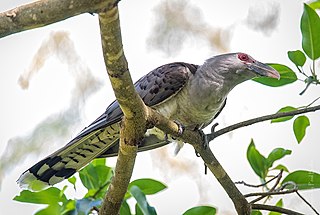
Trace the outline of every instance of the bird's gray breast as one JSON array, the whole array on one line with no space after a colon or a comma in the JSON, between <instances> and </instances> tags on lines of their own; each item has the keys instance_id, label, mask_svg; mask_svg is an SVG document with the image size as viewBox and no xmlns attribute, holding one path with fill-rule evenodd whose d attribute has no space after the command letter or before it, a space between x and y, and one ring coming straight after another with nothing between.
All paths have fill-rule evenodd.
<instances>
[{"instance_id":1,"label":"bird's gray breast","mask_svg":"<svg viewBox=\"0 0 320 215\"><path fill-rule=\"evenodd\" d=\"M204 100L202 101L197 98L193 98L187 86L174 96L168 99L167 101L153 107L157 110L157 111L166 117L172 120L175 120L188 127L196 127L201 128L205 125L209 124L220 109L222 105L223 101L211 101L211 102Z\"/></svg>"}]
</instances>

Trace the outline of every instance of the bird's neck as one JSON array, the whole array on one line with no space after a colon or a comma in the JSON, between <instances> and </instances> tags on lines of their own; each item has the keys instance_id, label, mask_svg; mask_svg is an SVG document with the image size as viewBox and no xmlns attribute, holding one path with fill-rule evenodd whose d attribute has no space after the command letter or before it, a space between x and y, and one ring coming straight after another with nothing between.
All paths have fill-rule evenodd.
<instances>
[{"instance_id":1,"label":"bird's neck","mask_svg":"<svg viewBox=\"0 0 320 215\"><path fill-rule=\"evenodd\" d=\"M216 101L224 100L230 91L237 83L236 82L235 84L233 80L228 80L225 76L226 73L221 71L221 69L218 73L215 69L204 64L198 70L195 74L194 77L191 82L191 90L192 94L198 98L203 100L203 99L207 100Z\"/></svg>"}]
</instances>

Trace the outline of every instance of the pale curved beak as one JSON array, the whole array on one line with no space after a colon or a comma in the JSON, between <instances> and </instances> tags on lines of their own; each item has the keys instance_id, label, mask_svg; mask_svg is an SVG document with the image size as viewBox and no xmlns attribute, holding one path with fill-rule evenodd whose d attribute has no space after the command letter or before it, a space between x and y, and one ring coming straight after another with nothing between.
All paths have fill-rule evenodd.
<instances>
[{"instance_id":1,"label":"pale curved beak","mask_svg":"<svg viewBox=\"0 0 320 215\"><path fill-rule=\"evenodd\" d=\"M280 76L279 72L274 69L270 66L266 64L262 63L258 61L256 61L247 66L249 69L254 72L261 76L273 78L280 80Z\"/></svg>"}]
</instances>

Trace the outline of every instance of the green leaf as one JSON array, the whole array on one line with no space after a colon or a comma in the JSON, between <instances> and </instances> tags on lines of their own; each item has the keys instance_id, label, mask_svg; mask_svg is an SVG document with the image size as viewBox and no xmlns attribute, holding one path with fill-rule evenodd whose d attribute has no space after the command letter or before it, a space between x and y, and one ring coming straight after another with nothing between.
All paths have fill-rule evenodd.
<instances>
[{"instance_id":1,"label":"green leaf","mask_svg":"<svg viewBox=\"0 0 320 215\"><path fill-rule=\"evenodd\" d=\"M251 215L262 215L262 213L260 211L256 210L252 210Z\"/></svg>"},{"instance_id":2,"label":"green leaf","mask_svg":"<svg viewBox=\"0 0 320 215\"><path fill-rule=\"evenodd\" d=\"M73 177L68 178L68 182L70 182L73 186L74 190L76 190L76 186L75 185L76 181L76 177L75 176L71 176Z\"/></svg>"},{"instance_id":3,"label":"green leaf","mask_svg":"<svg viewBox=\"0 0 320 215\"><path fill-rule=\"evenodd\" d=\"M55 204L50 205L44 209L41 210L35 213L35 215L41 215L56 214L61 214L61 208L62 208L59 204L55 203Z\"/></svg>"},{"instance_id":4,"label":"green leaf","mask_svg":"<svg viewBox=\"0 0 320 215\"><path fill-rule=\"evenodd\" d=\"M95 168L92 163L89 163L86 167L81 170L80 169L79 175L82 183L88 190L91 189L98 189L99 185L98 183L99 183L97 172L96 173Z\"/></svg>"},{"instance_id":5,"label":"green leaf","mask_svg":"<svg viewBox=\"0 0 320 215\"><path fill-rule=\"evenodd\" d=\"M290 155L292 151L291 150L287 150L282 148L277 148L275 149L269 154L267 158L268 166L271 167L272 167L273 163L277 160L281 159L282 158L286 155Z\"/></svg>"},{"instance_id":6,"label":"green leaf","mask_svg":"<svg viewBox=\"0 0 320 215\"><path fill-rule=\"evenodd\" d=\"M131 211L129 206L127 202L128 201L123 201L121 206L120 209L120 214L123 215L131 215Z\"/></svg>"},{"instance_id":7,"label":"green leaf","mask_svg":"<svg viewBox=\"0 0 320 215\"><path fill-rule=\"evenodd\" d=\"M318 9L320 9L320 0L317 0L309 4L310 7L315 10Z\"/></svg>"},{"instance_id":8,"label":"green leaf","mask_svg":"<svg viewBox=\"0 0 320 215\"><path fill-rule=\"evenodd\" d=\"M145 194L138 188L140 187L135 186L131 186L129 190L129 191L131 194L136 200L139 207L143 213L145 215L155 215L157 214L154 207L150 206L148 202L147 201Z\"/></svg>"},{"instance_id":9,"label":"green leaf","mask_svg":"<svg viewBox=\"0 0 320 215\"><path fill-rule=\"evenodd\" d=\"M275 206L280 207L282 208L283 206L283 202L281 198L276 204ZM273 212L273 211L268 214L270 215L281 215L281 213L277 212Z\"/></svg>"},{"instance_id":10,"label":"green leaf","mask_svg":"<svg viewBox=\"0 0 320 215\"><path fill-rule=\"evenodd\" d=\"M83 169L79 172L79 174L81 181L86 188L90 191L90 194L94 193L94 191L101 190L102 187L104 187L109 184L110 181L113 174L113 172L111 168L104 165L100 165L101 163L94 162L89 164ZM86 195L87 198L91 195Z\"/></svg>"},{"instance_id":11,"label":"green leaf","mask_svg":"<svg viewBox=\"0 0 320 215\"><path fill-rule=\"evenodd\" d=\"M249 162L251 166L254 171L260 178L265 179L266 176L268 171L268 162L266 158L262 155L260 153L256 148L253 140L251 140L251 142L247 150L247 159Z\"/></svg>"},{"instance_id":12,"label":"green leaf","mask_svg":"<svg viewBox=\"0 0 320 215\"><path fill-rule=\"evenodd\" d=\"M272 169L275 170L282 170L286 172L290 172L289 171L286 166L285 166L281 164L278 165Z\"/></svg>"},{"instance_id":13,"label":"green leaf","mask_svg":"<svg viewBox=\"0 0 320 215\"><path fill-rule=\"evenodd\" d=\"M136 186L146 195L150 195L155 194L167 188L167 186L161 182L153 179L149 179L147 178L145 179L138 179L131 182L128 186L128 191L132 186ZM125 197L126 199L130 197L130 193L127 192Z\"/></svg>"},{"instance_id":14,"label":"green leaf","mask_svg":"<svg viewBox=\"0 0 320 215\"><path fill-rule=\"evenodd\" d=\"M95 159L91 162L94 166L106 166L106 159L104 158L97 158Z\"/></svg>"},{"instance_id":15,"label":"green leaf","mask_svg":"<svg viewBox=\"0 0 320 215\"><path fill-rule=\"evenodd\" d=\"M304 4L304 10L303 14L301 18L301 22L302 42L302 47L304 51L310 59L315 60L320 57L320 19L318 15L311 7L306 4Z\"/></svg>"},{"instance_id":16,"label":"green leaf","mask_svg":"<svg viewBox=\"0 0 320 215\"><path fill-rule=\"evenodd\" d=\"M293 182L297 185L299 190L311 189L320 188L320 174L314 172L302 170L298 170L287 175L282 182L282 184L283 184L287 182Z\"/></svg>"},{"instance_id":17,"label":"green leaf","mask_svg":"<svg viewBox=\"0 0 320 215\"><path fill-rule=\"evenodd\" d=\"M187 211L182 214L185 215L201 215L199 214L204 215L215 215L216 213L216 208L209 206L198 206L187 210Z\"/></svg>"},{"instance_id":18,"label":"green leaf","mask_svg":"<svg viewBox=\"0 0 320 215\"><path fill-rule=\"evenodd\" d=\"M271 78L264 77L254 78L253 80L257 82L268 86L275 87L283 86L294 82L297 80L297 77L295 73L288 67L284 65L278 64L267 64L272 67L279 72L280 76L280 80L275 79Z\"/></svg>"},{"instance_id":19,"label":"green leaf","mask_svg":"<svg viewBox=\"0 0 320 215\"><path fill-rule=\"evenodd\" d=\"M301 142L304 137L306 132L306 129L309 125L310 127L310 122L308 118L309 117L303 116L299 116L294 120L293 127L294 133L296 138L299 144Z\"/></svg>"},{"instance_id":20,"label":"green leaf","mask_svg":"<svg viewBox=\"0 0 320 215\"><path fill-rule=\"evenodd\" d=\"M135 205L135 215L144 215L144 214L137 203Z\"/></svg>"},{"instance_id":21,"label":"green leaf","mask_svg":"<svg viewBox=\"0 0 320 215\"><path fill-rule=\"evenodd\" d=\"M271 123L274 123L287 121L293 118L295 116L288 116L286 117L282 117L271 120ZM276 113L279 113L288 112L293 111L298 109L291 106L287 106L282 108Z\"/></svg>"},{"instance_id":22,"label":"green leaf","mask_svg":"<svg viewBox=\"0 0 320 215\"><path fill-rule=\"evenodd\" d=\"M61 213L62 215L66 214L67 215L72 215L76 208L76 200L68 200L68 202L63 204L62 207L63 205L63 211Z\"/></svg>"},{"instance_id":23,"label":"green leaf","mask_svg":"<svg viewBox=\"0 0 320 215\"><path fill-rule=\"evenodd\" d=\"M25 202L37 204L50 204L62 202L66 202L67 200L66 196L63 193L61 196L61 190L57 188L53 187L51 187L47 189L42 191L37 192L33 192L28 190L25 190L21 191L19 196L15 196L14 199L15 200L21 202Z\"/></svg>"},{"instance_id":24,"label":"green leaf","mask_svg":"<svg viewBox=\"0 0 320 215\"><path fill-rule=\"evenodd\" d=\"M306 58L303 52L299 50L295 50L297 51L288 51L288 56L291 61L297 66L301 66L301 67L305 64L306 60Z\"/></svg>"}]
</instances>

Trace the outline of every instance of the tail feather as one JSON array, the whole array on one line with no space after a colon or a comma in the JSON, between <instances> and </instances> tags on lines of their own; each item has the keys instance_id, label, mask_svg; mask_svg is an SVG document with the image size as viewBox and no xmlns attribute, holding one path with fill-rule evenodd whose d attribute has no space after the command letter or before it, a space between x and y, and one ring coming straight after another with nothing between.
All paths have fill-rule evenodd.
<instances>
[{"instance_id":1,"label":"tail feather","mask_svg":"<svg viewBox=\"0 0 320 215\"><path fill-rule=\"evenodd\" d=\"M53 185L67 179L94 159L101 157L108 157L117 156L119 147L119 124L114 124L112 125L100 130L94 131L85 136L79 136L74 139L65 146L34 165L20 176L17 182L22 189L41 190L48 186ZM167 144L171 139L167 140L164 133L155 128L149 130L140 145L138 150L139 152L149 150L160 147Z\"/></svg>"},{"instance_id":2,"label":"tail feather","mask_svg":"<svg viewBox=\"0 0 320 215\"><path fill-rule=\"evenodd\" d=\"M74 139L65 146L39 162L23 173L17 181L21 188L35 190L40 190L50 185L58 183L71 176L94 159L98 157L118 142L119 134L119 125L116 124L103 129L95 131L83 137Z\"/></svg>"}]
</instances>

